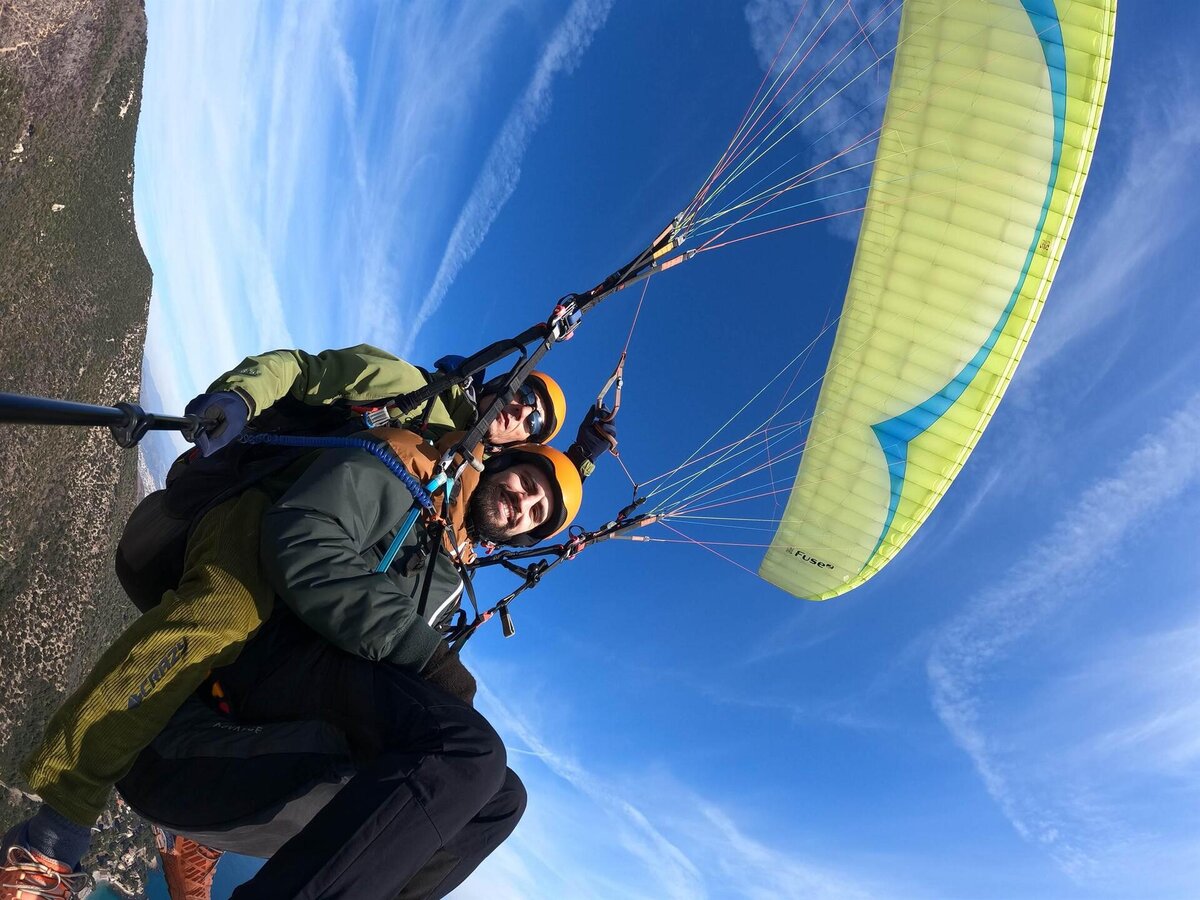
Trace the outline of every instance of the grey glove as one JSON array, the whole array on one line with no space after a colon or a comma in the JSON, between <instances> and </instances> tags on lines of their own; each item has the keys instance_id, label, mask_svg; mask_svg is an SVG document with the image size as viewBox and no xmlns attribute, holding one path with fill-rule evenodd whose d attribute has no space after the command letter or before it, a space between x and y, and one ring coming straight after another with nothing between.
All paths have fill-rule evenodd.
<instances>
[{"instance_id":1,"label":"grey glove","mask_svg":"<svg viewBox=\"0 0 1200 900\"><path fill-rule=\"evenodd\" d=\"M185 414L199 416L204 419L211 419L215 424L196 433L195 442L204 457L208 457L233 441L242 433L249 417L249 409L246 402L238 394L231 391L200 394L186 405Z\"/></svg>"}]
</instances>

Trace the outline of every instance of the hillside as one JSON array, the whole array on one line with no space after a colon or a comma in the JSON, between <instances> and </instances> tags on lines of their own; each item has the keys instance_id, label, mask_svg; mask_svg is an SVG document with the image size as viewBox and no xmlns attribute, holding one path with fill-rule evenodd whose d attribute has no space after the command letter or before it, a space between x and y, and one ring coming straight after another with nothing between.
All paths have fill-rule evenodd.
<instances>
[{"instance_id":1,"label":"hillside","mask_svg":"<svg viewBox=\"0 0 1200 900\"><path fill-rule=\"evenodd\" d=\"M132 204L134 147L146 46L146 17L139 0L0 0L0 305L0 390L107 404L138 398L152 274L136 235ZM99 651L134 614L114 578L111 559L119 529L137 497L138 455L118 448L104 429L0 427L0 708L0 783L18 785L17 762L37 740L49 713L89 668ZM6 827L29 806L18 793L0 793L0 828ZM105 837L120 836L123 852L134 829L119 821Z\"/></svg>"}]
</instances>

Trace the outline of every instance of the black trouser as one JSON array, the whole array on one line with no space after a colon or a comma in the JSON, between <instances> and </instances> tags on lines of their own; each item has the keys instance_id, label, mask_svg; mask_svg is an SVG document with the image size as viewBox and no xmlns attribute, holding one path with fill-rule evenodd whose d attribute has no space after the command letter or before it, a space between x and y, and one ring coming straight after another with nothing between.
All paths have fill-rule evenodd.
<instances>
[{"instance_id":1,"label":"black trouser","mask_svg":"<svg viewBox=\"0 0 1200 900\"><path fill-rule=\"evenodd\" d=\"M234 705L235 716L246 722L322 718L344 729L355 757L356 773L345 787L249 881L234 893L236 900L342 898L390 900L442 897L459 884L512 832L525 809L526 793L518 777L507 768L504 744L486 720L471 707L395 666L370 662L335 650L288 615L277 615L247 647L237 663L216 673Z\"/></svg>"}]
</instances>

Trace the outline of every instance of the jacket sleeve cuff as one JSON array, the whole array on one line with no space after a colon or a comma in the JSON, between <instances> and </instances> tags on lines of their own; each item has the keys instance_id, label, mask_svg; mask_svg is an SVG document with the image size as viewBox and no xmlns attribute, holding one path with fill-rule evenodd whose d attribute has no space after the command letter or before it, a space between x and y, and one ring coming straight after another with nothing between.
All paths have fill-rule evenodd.
<instances>
[{"instance_id":1,"label":"jacket sleeve cuff","mask_svg":"<svg viewBox=\"0 0 1200 900\"><path fill-rule=\"evenodd\" d=\"M432 656L442 638L440 634L422 620L404 631L400 636L397 642L387 653L387 660L403 668L419 672Z\"/></svg>"},{"instance_id":2,"label":"jacket sleeve cuff","mask_svg":"<svg viewBox=\"0 0 1200 900\"><path fill-rule=\"evenodd\" d=\"M248 408L249 412L248 418L253 419L259 412L256 408L256 404L253 397L246 391L240 387L233 386L227 389L235 394L245 402Z\"/></svg>"}]
</instances>

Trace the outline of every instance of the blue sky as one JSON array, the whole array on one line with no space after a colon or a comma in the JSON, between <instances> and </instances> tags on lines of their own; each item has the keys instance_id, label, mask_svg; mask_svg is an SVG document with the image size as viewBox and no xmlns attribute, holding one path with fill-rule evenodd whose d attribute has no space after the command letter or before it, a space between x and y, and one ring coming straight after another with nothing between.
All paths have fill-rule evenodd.
<instances>
[{"instance_id":1,"label":"blue sky","mask_svg":"<svg viewBox=\"0 0 1200 900\"><path fill-rule=\"evenodd\" d=\"M479 705L505 736L532 801L519 831L454 895L461 898L1194 898L1200 861L1200 622L1195 534L1200 526L1200 310L1194 284L1200 129L1199 10L1184 4L1124 4L1099 148L1063 265L1015 382L967 467L920 534L882 574L854 593L824 604L803 603L690 545L610 543L587 551L515 604L516 638L486 628L466 654L481 683ZM545 316L557 295L587 288L639 249L690 197L718 158L791 18L786 0L715 4L603 2L183 4L148 2L150 43L136 160L135 209L155 279L146 361L146 404L171 413L244 355L283 346L315 350L368 341L422 363L517 332ZM836 314L852 259L855 222L850 216L725 248L652 280L631 346L621 426L623 461L639 479L676 465ZM547 363L581 413L607 377L630 329L636 293L603 305ZM590 482L582 520L598 525L630 499L629 480L610 460ZM479 584L484 597L508 591L508 582L490 575ZM865 80L847 100L864 105L876 89ZM879 4L854 2L866 18Z\"/></svg>"}]
</instances>

